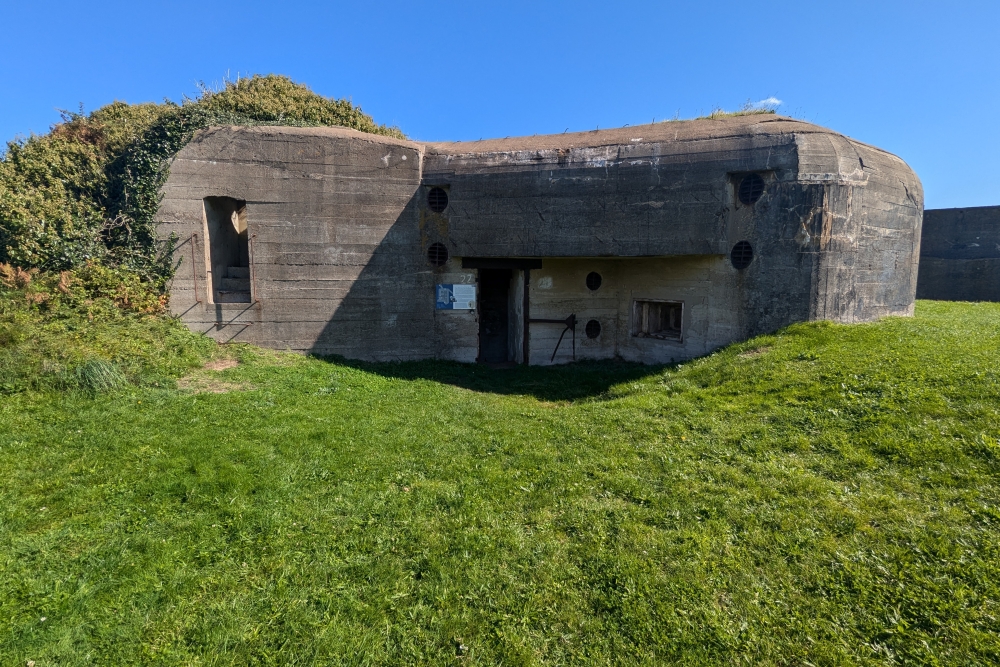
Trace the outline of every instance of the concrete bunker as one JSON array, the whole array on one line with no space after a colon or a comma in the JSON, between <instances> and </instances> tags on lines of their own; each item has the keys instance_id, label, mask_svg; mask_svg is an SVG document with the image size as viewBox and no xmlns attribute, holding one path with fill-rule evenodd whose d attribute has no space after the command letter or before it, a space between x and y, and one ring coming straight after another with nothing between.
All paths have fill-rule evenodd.
<instances>
[{"instance_id":1,"label":"concrete bunker","mask_svg":"<svg viewBox=\"0 0 1000 667\"><path fill-rule=\"evenodd\" d=\"M249 241L247 226L247 207L245 201L223 196L204 196L205 234L208 239L206 260L210 279L211 303L251 303L251 275Z\"/></svg>"},{"instance_id":2,"label":"concrete bunker","mask_svg":"<svg viewBox=\"0 0 1000 667\"><path fill-rule=\"evenodd\" d=\"M964 301L1000 301L1000 206L925 210L923 221L918 282L916 296L920 299Z\"/></svg>"},{"instance_id":3,"label":"concrete bunker","mask_svg":"<svg viewBox=\"0 0 1000 667\"><path fill-rule=\"evenodd\" d=\"M811 124L770 114L656 124L590 132L466 142L417 143L338 128L220 127L201 131L173 160L158 218L163 237L176 234L185 249L207 245L205 262L179 266L171 286L171 308L192 328L222 340L376 361L443 359L466 362L551 364L581 359L620 359L649 363L677 362L797 321L866 322L888 315L912 315L923 208L920 180L899 157ZM198 285L211 285L213 303L201 303Z\"/></svg>"}]
</instances>

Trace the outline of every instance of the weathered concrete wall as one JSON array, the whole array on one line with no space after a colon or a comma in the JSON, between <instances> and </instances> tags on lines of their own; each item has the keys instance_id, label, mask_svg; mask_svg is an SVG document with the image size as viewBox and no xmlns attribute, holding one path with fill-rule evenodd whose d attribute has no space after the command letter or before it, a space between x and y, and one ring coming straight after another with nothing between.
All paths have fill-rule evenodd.
<instances>
[{"instance_id":1,"label":"weathered concrete wall","mask_svg":"<svg viewBox=\"0 0 1000 667\"><path fill-rule=\"evenodd\" d=\"M480 355L477 311L434 311L434 284L477 281L477 270L462 268L462 258L541 258L529 285L531 317L564 317L574 311L580 319L578 358L614 356L652 362L693 357L725 344L804 319L852 322L912 312L922 199L919 180L899 158L810 124L771 116L659 124L597 132L479 142L422 145L336 128L218 128L202 133L173 160L160 214L162 235L178 234L181 265L173 284L171 308L194 328L222 340L242 340L267 346L377 360L435 358L474 361ZM228 197L245 202L251 259L251 304L212 303L204 197ZM631 335L632 300L643 291L650 298L685 301L684 342L638 339ZM560 327L531 325L531 363L547 363ZM510 358L520 362L521 282L511 292ZM736 188L749 172L764 179L764 193L754 204L740 204ZM729 252L739 240L753 244L754 262L739 272L729 262ZM608 281L602 294L587 294L583 279L597 265ZM452 258L439 268L427 260L432 243L444 243ZM443 187L450 201L442 212L429 210L428 192ZM602 336L592 342L582 334L589 312L602 321ZM572 349L563 342L557 362Z\"/></svg>"},{"instance_id":2,"label":"weathered concrete wall","mask_svg":"<svg viewBox=\"0 0 1000 667\"><path fill-rule=\"evenodd\" d=\"M912 315L916 283L923 201L922 185L911 169L899 158L882 150L830 133L808 133L799 135L800 152L799 183L822 183L797 238L803 251L814 255L809 319L851 323L874 320L889 315Z\"/></svg>"},{"instance_id":3,"label":"weathered concrete wall","mask_svg":"<svg viewBox=\"0 0 1000 667\"><path fill-rule=\"evenodd\" d=\"M729 136L675 138L669 124L635 127L635 132L616 137L621 131L569 134L548 148L527 149L536 140L543 146L552 137L429 145L424 173L426 184L442 184L448 188L447 237L452 253L463 256L506 257L663 256L728 253L727 216L731 209L733 173L766 172L772 182L795 179L796 149L793 135L755 135L737 132ZM624 140L624 144L588 145L588 140L600 143Z\"/></svg>"},{"instance_id":4,"label":"weathered concrete wall","mask_svg":"<svg viewBox=\"0 0 1000 667\"><path fill-rule=\"evenodd\" d=\"M967 301L1000 301L1000 206L926 210L924 214L917 297L921 299Z\"/></svg>"},{"instance_id":5,"label":"weathered concrete wall","mask_svg":"<svg viewBox=\"0 0 1000 667\"><path fill-rule=\"evenodd\" d=\"M531 272L531 318L564 319L572 313L577 316L576 359L603 359L616 358L647 363L666 363L694 358L739 339L741 334L738 318L739 292L737 271L722 256L679 256L663 258L613 259L547 259L542 268ZM633 336L633 301L638 300L683 301L683 323L681 340L664 340ZM530 324L531 364L548 364L564 327L553 324ZM572 360L571 334L566 334L553 363L564 363ZM592 318L601 324L601 334L593 340L585 335L585 325ZM600 289L589 290L585 277L592 271L602 276Z\"/></svg>"},{"instance_id":6,"label":"weathered concrete wall","mask_svg":"<svg viewBox=\"0 0 1000 667\"><path fill-rule=\"evenodd\" d=\"M475 284L477 280L477 272L472 269L462 269L460 259L453 257L446 265L429 271L431 288L422 288L431 293L431 299L427 306L433 314L434 321L433 336L435 351L433 358L470 363L477 361L479 354L479 323L477 310L434 310L433 285L441 283ZM429 332L413 331L412 336L427 336ZM426 294L411 294L411 298L425 298Z\"/></svg>"},{"instance_id":7,"label":"weathered concrete wall","mask_svg":"<svg viewBox=\"0 0 1000 667\"><path fill-rule=\"evenodd\" d=\"M670 123L588 133L484 141L428 144L424 173L424 186L439 185L449 193L449 208L433 214L420 200L423 243L442 242L456 255L487 257L558 257L726 255L739 240L751 242L757 259L736 277L741 337L776 329L791 322L812 319L854 322L912 313L922 202L921 183L900 158L810 124L777 117L741 117L723 120ZM735 191L746 173L759 173L767 183L764 195L753 205L741 205Z\"/></svg>"},{"instance_id":8,"label":"weathered concrete wall","mask_svg":"<svg viewBox=\"0 0 1000 667\"><path fill-rule=\"evenodd\" d=\"M171 286L171 306L191 327L222 340L245 341L271 347L355 356L363 349L370 358L423 358L436 354L432 336L413 337L413 330L433 331L433 280L419 245L413 199L420 183L421 147L416 144L335 128L220 128L202 133L173 160L159 215L162 235L176 233L182 243L177 254L182 263ZM204 197L225 196L247 201L247 228L251 239L253 304L214 304L208 289Z\"/></svg>"}]
</instances>

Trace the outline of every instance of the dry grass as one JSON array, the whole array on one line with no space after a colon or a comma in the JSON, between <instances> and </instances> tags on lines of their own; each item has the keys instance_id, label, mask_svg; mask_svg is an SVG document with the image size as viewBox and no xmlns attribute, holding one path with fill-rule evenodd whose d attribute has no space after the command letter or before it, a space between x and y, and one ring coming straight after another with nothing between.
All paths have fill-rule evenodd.
<instances>
[{"instance_id":1,"label":"dry grass","mask_svg":"<svg viewBox=\"0 0 1000 667\"><path fill-rule=\"evenodd\" d=\"M179 379L176 384L180 390L196 393L209 393L220 394L235 391L247 391L255 388L252 384L245 382L236 382L227 380L220 374L227 370L235 368L239 365L239 361L231 358L220 358L208 361L199 369Z\"/></svg>"},{"instance_id":2,"label":"dry grass","mask_svg":"<svg viewBox=\"0 0 1000 667\"><path fill-rule=\"evenodd\" d=\"M218 359L207 362L203 367L204 370L215 371L221 371L233 368L239 365L238 361L234 359Z\"/></svg>"},{"instance_id":3,"label":"dry grass","mask_svg":"<svg viewBox=\"0 0 1000 667\"><path fill-rule=\"evenodd\" d=\"M709 115L700 117L697 119L717 119L734 117L752 115L773 115L777 112L772 109L763 109L755 108L738 110L729 112L720 108L712 111Z\"/></svg>"},{"instance_id":4,"label":"dry grass","mask_svg":"<svg viewBox=\"0 0 1000 667\"><path fill-rule=\"evenodd\" d=\"M741 107L733 111L727 111L719 107L714 108L708 116L701 116L697 118L698 120L709 119L713 120L734 117L750 115L772 115L776 114L776 107L768 104L755 103L748 99Z\"/></svg>"}]
</instances>

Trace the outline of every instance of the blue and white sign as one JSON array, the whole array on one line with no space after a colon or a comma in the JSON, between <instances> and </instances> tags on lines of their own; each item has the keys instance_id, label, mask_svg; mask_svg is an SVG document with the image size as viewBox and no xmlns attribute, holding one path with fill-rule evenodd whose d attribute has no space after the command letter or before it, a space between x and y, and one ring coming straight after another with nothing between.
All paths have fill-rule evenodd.
<instances>
[{"instance_id":1,"label":"blue and white sign","mask_svg":"<svg viewBox=\"0 0 1000 667\"><path fill-rule=\"evenodd\" d=\"M436 287L436 309L465 310L470 310L475 309L476 293L476 288L474 284L438 284Z\"/></svg>"}]
</instances>

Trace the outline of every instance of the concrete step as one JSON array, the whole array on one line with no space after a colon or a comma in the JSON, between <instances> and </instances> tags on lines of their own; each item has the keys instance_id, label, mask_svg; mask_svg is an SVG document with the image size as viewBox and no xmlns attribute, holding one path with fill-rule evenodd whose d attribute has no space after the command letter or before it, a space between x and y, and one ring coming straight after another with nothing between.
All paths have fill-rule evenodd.
<instances>
[{"instance_id":1,"label":"concrete step","mask_svg":"<svg viewBox=\"0 0 1000 667\"><path fill-rule=\"evenodd\" d=\"M249 291L217 290L216 293L216 303L251 303L251 295Z\"/></svg>"},{"instance_id":2,"label":"concrete step","mask_svg":"<svg viewBox=\"0 0 1000 667\"><path fill-rule=\"evenodd\" d=\"M249 279L230 277L221 279L221 289L229 291L250 291L250 281Z\"/></svg>"},{"instance_id":3,"label":"concrete step","mask_svg":"<svg viewBox=\"0 0 1000 667\"><path fill-rule=\"evenodd\" d=\"M227 277L232 278L250 279L250 271L249 267L236 267L230 266L227 270Z\"/></svg>"}]
</instances>

